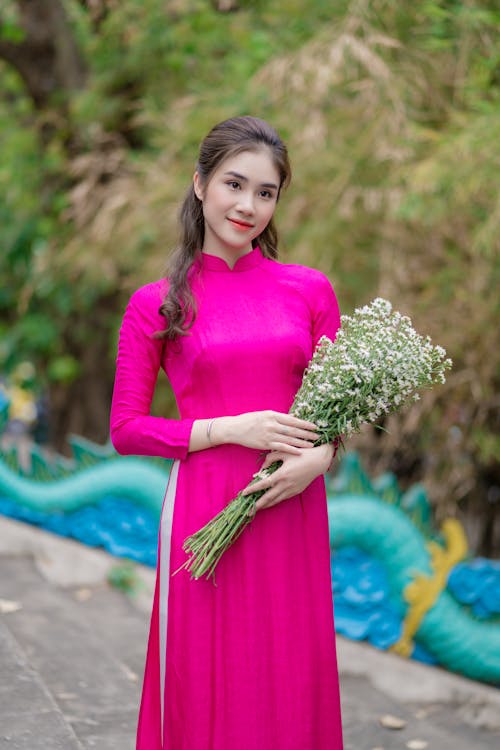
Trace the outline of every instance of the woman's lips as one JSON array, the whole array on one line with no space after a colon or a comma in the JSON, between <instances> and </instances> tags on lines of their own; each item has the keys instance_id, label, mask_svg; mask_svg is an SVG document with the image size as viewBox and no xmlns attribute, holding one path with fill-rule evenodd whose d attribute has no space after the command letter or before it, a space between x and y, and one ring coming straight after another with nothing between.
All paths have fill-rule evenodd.
<instances>
[{"instance_id":1,"label":"woman's lips","mask_svg":"<svg viewBox=\"0 0 500 750\"><path fill-rule=\"evenodd\" d=\"M245 231L249 229L253 228L253 225L248 223L232 219L229 218L230 223L237 229L241 231Z\"/></svg>"}]
</instances>

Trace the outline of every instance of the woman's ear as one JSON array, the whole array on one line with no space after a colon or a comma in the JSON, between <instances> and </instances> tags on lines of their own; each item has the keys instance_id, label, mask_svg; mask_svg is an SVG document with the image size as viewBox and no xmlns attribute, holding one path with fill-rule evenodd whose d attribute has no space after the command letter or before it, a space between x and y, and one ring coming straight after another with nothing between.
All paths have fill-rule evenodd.
<instances>
[{"instance_id":1,"label":"woman's ear","mask_svg":"<svg viewBox=\"0 0 500 750\"><path fill-rule=\"evenodd\" d=\"M201 181L198 171L195 171L194 175L193 176L193 186L196 197L201 201L203 201L203 193Z\"/></svg>"}]
</instances>

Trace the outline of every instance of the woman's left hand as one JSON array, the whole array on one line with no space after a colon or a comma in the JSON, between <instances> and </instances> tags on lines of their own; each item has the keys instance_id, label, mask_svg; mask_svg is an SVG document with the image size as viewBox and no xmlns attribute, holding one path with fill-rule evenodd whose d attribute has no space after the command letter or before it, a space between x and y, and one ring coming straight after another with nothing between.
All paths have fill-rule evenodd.
<instances>
[{"instance_id":1,"label":"woman's left hand","mask_svg":"<svg viewBox=\"0 0 500 750\"><path fill-rule=\"evenodd\" d=\"M259 490L266 490L256 503L255 508L259 510L273 506L284 500L299 494L318 476L326 472L331 462L334 450L332 444L326 444L315 447L301 450L299 456L279 451L272 451L268 453L262 468L266 468L276 461L283 461L282 465L269 477L263 478L247 486L243 492L244 496Z\"/></svg>"}]
</instances>

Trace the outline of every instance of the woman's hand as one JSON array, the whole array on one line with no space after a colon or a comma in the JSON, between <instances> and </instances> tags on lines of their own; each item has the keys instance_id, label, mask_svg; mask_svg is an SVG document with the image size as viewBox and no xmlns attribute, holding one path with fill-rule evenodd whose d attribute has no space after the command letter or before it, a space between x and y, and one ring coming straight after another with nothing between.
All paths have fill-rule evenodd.
<instances>
[{"instance_id":1,"label":"woman's hand","mask_svg":"<svg viewBox=\"0 0 500 750\"><path fill-rule=\"evenodd\" d=\"M300 493L318 476L325 473L329 467L334 453L334 447L330 444L326 444L300 451L297 456L281 451L273 451L268 454L262 468L266 468L276 461L282 460L282 465L270 476L248 485L243 492L244 496L259 490L266 490L256 503L256 510L268 508Z\"/></svg>"},{"instance_id":2,"label":"woman's hand","mask_svg":"<svg viewBox=\"0 0 500 750\"><path fill-rule=\"evenodd\" d=\"M235 443L248 447L263 450L279 451L288 454L300 455L304 449L310 449L317 438L317 427L311 422L300 419L289 414L269 410L244 413L236 416L219 418L214 421L211 433L215 444L222 442L227 443Z\"/></svg>"}]
</instances>

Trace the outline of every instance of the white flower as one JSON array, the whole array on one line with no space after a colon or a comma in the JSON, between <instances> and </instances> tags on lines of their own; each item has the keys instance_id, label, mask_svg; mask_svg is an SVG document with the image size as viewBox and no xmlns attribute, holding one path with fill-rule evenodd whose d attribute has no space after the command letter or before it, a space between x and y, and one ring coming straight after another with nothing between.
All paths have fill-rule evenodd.
<instances>
[{"instance_id":1,"label":"white flower","mask_svg":"<svg viewBox=\"0 0 500 750\"><path fill-rule=\"evenodd\" d=\"M382 414L397 410L411 395L418 399L417 389L439 382L444 382L444 372L451 367L451 361L444 359L446 353L442 347L433 347L429 337L422 337L414 330L408 317L394 311L388 301L378 298L370 304L358 309L350 316L342 315L342 327L333 343L324 335L320 340L310 364L305 372L302 385L294 403L293 412L307 417L321 426L325 436L331 438L357 431L363 423L376 421Z\"/></svg>"}]
</instances>

